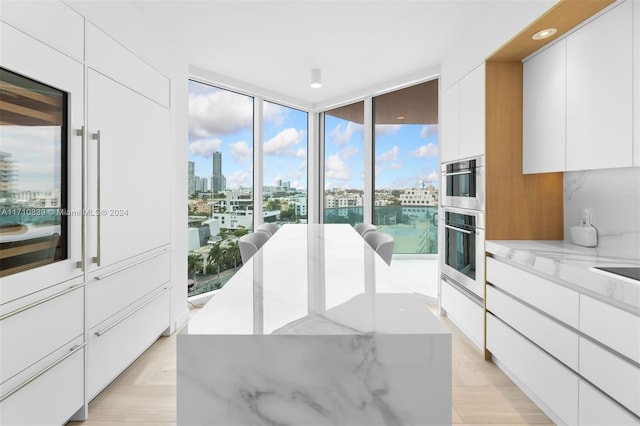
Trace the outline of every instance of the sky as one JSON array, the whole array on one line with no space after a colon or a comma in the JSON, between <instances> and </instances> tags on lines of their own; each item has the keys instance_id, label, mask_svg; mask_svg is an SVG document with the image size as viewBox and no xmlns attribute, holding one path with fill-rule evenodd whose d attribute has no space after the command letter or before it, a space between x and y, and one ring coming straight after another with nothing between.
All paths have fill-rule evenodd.
<instances>
[{"instance_id":1,"label":"sky","mask_svg":"<svg viewBox=\"0 0 640 426\"><path fill-rule=\"evenodd\" d=\"M195 162L195 176L208 177L212 174L212 152L222 151L222 168L227 180L227 189L252 186L253 161L253 98L193 81L189 81L189 161ZM375 146L375 164L376 188L392 189L397 188L413 188L430 183L437 187L439 170L437 125L377 125L376 129ZM290 181L292 187L305 189L307 182L307 144L308 138L307 113L265 101L264 106L263 153L264 185L275 185L278 179ZM363 189L364 149L362 125L326 114L325 127L325 188Z\"/></svg>"},{"instance_id":2,"label":"sky","mask_svg":"<svg viewBox=\"0 0 640 426\"><path fill-rule=\"evenodd\" d=\"M193 81L189 81L189 160L195 163L195 176L210 177L212 172L212 153L219 150L222 154L222 169L227 181L227 189L252 187L253 170L253 98ZM277 180L289 181L292 187L306 189L307 183L307 113L273 103L264 102L263 155L264 185L276 185Z\"/></svg>"}]
</instances>

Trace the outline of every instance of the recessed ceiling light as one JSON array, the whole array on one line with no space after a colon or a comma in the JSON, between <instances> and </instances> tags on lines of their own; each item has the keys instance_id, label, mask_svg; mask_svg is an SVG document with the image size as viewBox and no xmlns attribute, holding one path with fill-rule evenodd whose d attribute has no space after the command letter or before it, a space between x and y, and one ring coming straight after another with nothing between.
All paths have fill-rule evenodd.
<instances>
[{"instance_id":1,"label":"recessed ceiling light","mask_svg":"<svg viewBox=\"0 0 640 426\"><path fill-rule=\"evenodd\" d=\"M553 35L557 32L557 28L549 28L539 31L532 35L532 39L535 40L540 40L545 39Z\"/></svg>"},{"instance_id":2,"label":"recessed ceiling light","mask_svg":"<svg viewBox=\"0 0 640 426\"><path fill-rule=\"evenodd\" d=\"M405 118L405 116L397 116L396 119L399 120L404 120Z\"/></svg>"}]
</instances>

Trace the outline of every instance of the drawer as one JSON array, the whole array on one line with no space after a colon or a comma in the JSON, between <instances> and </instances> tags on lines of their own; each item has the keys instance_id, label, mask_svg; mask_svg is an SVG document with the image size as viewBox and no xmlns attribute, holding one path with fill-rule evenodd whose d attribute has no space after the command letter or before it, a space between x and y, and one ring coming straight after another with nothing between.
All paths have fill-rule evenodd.
<instances>
[{"instance_id":1,"label":"drawer","mask_svg":"<svg viewBox=\"0 0 640 426\"><path fill-rule=\"evenodd\" d=\"M33 381L28 381L9 395L5 394L4 398L0 404L0 424L13 426L28 425L63 425L80 409L84 406L84 349L81 347L73 352L66 354L59 360L32 377Z\"/></svg>"},{"instance_id":2,"label":"drawer","mask_svg":"<svg viewBox=\"0 0 640 426\"><path fill-rule=\"evenodd\" d=\"M575 371L578 371L579 336L573 331L554 320L547 317L535 310L519 302L489 284L486 288L486 302L488 310L529 339Z\"/></svg>"},{"instance_id":3,"label":"drawer","mask_svg":"<svg viewBox=\"0 0 640 426\"><path fill-rule=\"evenodd\" d=\"M578 376L566 367L491 314L487 314L487 348L498 363L504 366L508 375L515 376L515 381L524 384L523 389L527 393L533 393L532 399L543 402L543 408L552 419L559 419L561 423L573 425L578 424Z\"/></svg>"},{"instance_id":4,"label":"drawer","mask_svg":"<svg viewBox=\"0 0 640 426\"><path fill-rule=\"evenodd\" d=\"M577 329L579 317L579 294L563 286L506 264L493 258L487 257L486 262L486 280L495 286L569 325Z\"/></svg>"},{"instance_id":5,"label":"drawer","mask_svg":"<svg viewBox=\"0 0 640 426\"><path fill-rule=\"evenodd\" d=\"M88 328L92 328L132 304L137 303L170 279L170 255L169 251L163 251L123 265L119 264L113 267L103 269L91 275L87 285L87 316Z\"/></svg>"},{"instance_id":6,"label":"drawer","mask_svg":"<svg viewBox=\"0 0 640 426\"><path fill-rule=\"evenodd\" d=\"M4 382L67 343L84 333L84 285L75 285L63 291L49 296L3 314L0 321L0 383Z\"/></svg>"},{"instance_id":7,"label":"drawer","mask_svg":"<svg viewBox=\"0 0 640 426\"><path fill-rule=\"evenodd\" d=\"M88 359L87 363L88 387L87 393L90 400L94 397L150 346L170 324L170 293L168 288L162 288L141 303L125 310L114 317L100 324L89 331L88 336Z\"/></svg>"},{"instance_id":8,"label":"drawer","mask_svg":"<svg viewBox=\"0 0 640 426\"><path fill-rule=\"evenodd\" d=\"M580 295L580 331L607 346L633 360L640 364L640 317L603 302L584 295Z\"/></svg>"},{"instance_id":9,"label":"drawer","mask_svg":"<svg viewBox=\"0 0 640 426\"><path fill-rule=\"evenodd\" d=\"M615 402L584 380L580 380L579 387L579 424L585 426L609 426L613 425L622 426L640 425L640 419L634 416Z\"/></svg>"},{"instance_id":10,"label":"drawer","mask_svg":"<svg viewBox=\"0 0 640 426\"><path fill-rule=\"evenodd\" d=\"M482 307L445 280L441 280L441 307L446 311L447 317L478 347L483 348L483 328L484 320Z\"/></svg>"},{"instance_id":11,"label":"drawer","mask_svg":"<svg viewBox=\"0 0 640 426\"><path fill-rule=\"evenodd\" d=\"M580 337L580 373L583 377L638 416L640 416L640 368L585 338Z\"/></svg>"}]
</instances>

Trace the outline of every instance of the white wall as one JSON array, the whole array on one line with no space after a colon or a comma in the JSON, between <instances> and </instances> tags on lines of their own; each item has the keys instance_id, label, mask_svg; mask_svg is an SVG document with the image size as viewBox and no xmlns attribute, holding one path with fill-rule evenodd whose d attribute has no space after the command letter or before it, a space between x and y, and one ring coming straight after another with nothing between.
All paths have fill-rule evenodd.
<instances>
[{"instance_id":1,"label":"white wall","mask_svg":"<svg viewBox=\"0 0 640 426\"><path fill-rule=\"evenodd\" d=\"M564 172L564 239L570 241L570 227L578 224L580 211L584 208L591 208L593 212L592 221L598 232L599 243L596 248L598 255L636 259L640 259L640 167L570 172Z\"/></svg>"},{"instance_id":2,"label":"white wall","mask_svg":"<svg viewBox=\"0 0 640 426\"><path fill-rule=\"evenodd\" d=\"M181 56L180 51L176 48L145 19L132 4L126 2L102 1L77 1L64 1L93 23L129 49L146 62L171 80L171 107L173 148L172 157L174 161L173 167L165 172L173 177L171 188L167 188L167 197L171 198L171 211L164 212L172 217L171 242L172 258L171 271L172 293L171 332L188 319L188 309L186 295L187 212L187 181L188 91L189 66L186 59Z\"/></svg>"}]
</instances>

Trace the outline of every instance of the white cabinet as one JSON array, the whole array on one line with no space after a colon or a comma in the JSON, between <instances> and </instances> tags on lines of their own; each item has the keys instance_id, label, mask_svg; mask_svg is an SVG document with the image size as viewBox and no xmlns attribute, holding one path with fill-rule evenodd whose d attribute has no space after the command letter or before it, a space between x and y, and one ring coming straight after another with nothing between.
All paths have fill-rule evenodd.
<instances>
[{"instance_id":1,"label":"white cabinet","mask_svg":"<svg viewBox=\"0 0 640 426\"><path fill-rule=\"evenodd\" d=\"M632 2L628 1L611 10L574 33L567 38L567 157L566 171L632 166L633 153L632 116L633 101L632 92Z\"/></svg>"},{"instance_id":2,"label":"white cabinet","mask_svg":"<svg viewBox=\"0 0 640 426\"><path fill-rule=\"evenodd\" d=\"M566 94L566 39L559 42L542 51L523 64L523 173L541 173L565 170Z\"/></svg>"},{"instance_id":3,"label":"white cabinet","mask_svg":"<svg viewBox=\"0 0 640 426\"><path fill-rule=\"evenodd\" d=\"M634 90L633 94L634 98L633 112L634 122L634 166L640 166L640 3L636 2L632 2L633 12L633 77L634 78L633 83Z\"/></svg>"},{"instance_id":4,"label":"white cabinet","mask_svg":"<svg viewBox=\"0 0 640 426\"><path fill-rule=\"evenodd\" d=\"M627 426L638 425L640 421L614 401L592 386L586 381L581 379L579 386L579 420L581 425L586 426L609 426L613 425L620 426Z\"/></svg>"},{"instance_id":5,"label":"white cabinet","mask_svg":"<svg viewBox=\"0 0 640 426\"><path fill-rule=\"evenodd\" d=\"M483 345L483 331L484 333L483 309L479 300L472 299L473 296L466 295L454 285L441 278L441 285L440 289L441 299L440 304L442 309L446 312L446 316L480 349Z\"/></svg>"},{"instance_id":6,"label":"white cabinet","mask_svg":"<svg viewBox=\"0 0 640 426\"><path fill-rule=\"evenodd\" d=\"M458 82L442 93L441 112L442 127L441 156L441 162L447 162L469 157L483 155L485 151L485 68L484 63L472 71Z\"/></svg>"},{"instance_id":7,"label":"white cabinet","mask_svg":"<svg viewBox=\"0 0 640 426\"><path fill-rule=\"evenodd\" d=\"M169 324L169 301L170 297L168 288L161 288L145 299L129 307L120 313L117 317L113 317L94 327L88 332L87 391L88 399L92 399L115 378L134 360L152 344Z\"/></svg>"},{"instance_id":8,"label":"white cabinet","mask_svg":"<svg viewBox=\"0 0 640 426\"><path fill-rule=\"evenodd\" d=\"M441 125L440 158L441 162L453 161L459 158L459 135L460 131L459 126L459 84L455 84L442 93L442 99L440 104L441 108Z\"/></svg>"},{"instance_id":9,"label":"white cabinet","mask_svg":"<svg viewBox=\"0 0 640 426\"><path fill-rule=\"evenodd\" d=\"M539 348L495 316L487 314L487 348L492 354L496 361L506 369L509 376L526 387L525 391L537 402L545 406L547 412L557 423L573 425L578 424L578 391L579 377L554 358Z\"/></svg>"},{"instance_id":10,"label":"white cabinet","mask_svg":"<svg viewBox=\"0 0 640 426\"><path fill-rule=\"evenodd\" d=\"M523 173L537 173L597 169L632 166L634 162L634 137L633 132L634 120L634 82L640 69L634 70L633 59L639 55L632 47L633 33L632 10L639 7L628 0L614 7L561 40L527 60L524 64L523 103Z\"/></svg>"}]
</instances>

